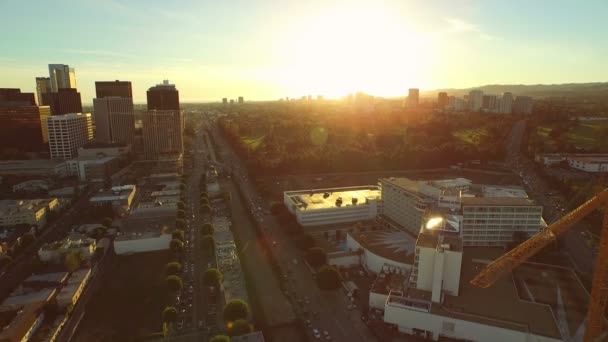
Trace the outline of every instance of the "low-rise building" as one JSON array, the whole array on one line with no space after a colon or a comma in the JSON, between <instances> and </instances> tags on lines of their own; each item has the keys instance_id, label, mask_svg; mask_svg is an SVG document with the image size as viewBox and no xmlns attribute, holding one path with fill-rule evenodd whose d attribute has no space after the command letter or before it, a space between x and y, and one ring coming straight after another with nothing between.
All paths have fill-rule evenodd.
<instances>
[{"instance_id":1,"label":"low-rise building","mask_svg":"<svg viewBox=\"0 0 608 342\"><path fill-rule=\"evenodd\" d=\"M66 161L70 176L71 175L77 176L81 182L103 182L110 179L113 174L117 172L120 168L118 159L114 157L103 157L99 158L95 157L79 157Z\"/></svg>"},{"instance_id":2,"label":"low-rise building","mask_svg":"<svg viewBox=\"0 0 608 342\"><path fill-rule=\"evenodd\" d=\"M64 177L68 175L67 167L64 160L46 159L41 159L37 160L8 160L0 161L0 175L9 175L32 176L55 177Z\"/></svg>"},{"instance_id":3,"label":"low-rise building","mask_svg":"<svg viewBox=\"0 0 608 342\"><path fill-rule=\"evenodd\" d=\"M46 262L62 262L66 254L77 251L84 260L89 260L95 252L96 246L95 240L90 238L82 238L75 240L68 238L63 240L57 241L50 243L46 243L38 250L38 255L41 261Z\"/></svg>"},{"instance_id":4,"label":"low-rise building","mask_svg":"<svg viewBox=\"0 0 608 342\"><path fill-rule=\"evenodd\" d=\"M12 190L14 192L36 192L45 191L49 189L49 186L47 181L43 180L30 180L22 182L21 182L17 184L13 185Z\"/></svg>"},{"instance_id":5,"label":"low-rise building","mask_svg":"<svg viewBox=\"0 0 608 342\"><path fill-rule=\"evenodd\" d=\"M74 305L78 300L83 291L87 284L92 272L90 268L85 268L74 271L68 279L67 284L58 292L56 300L59 307L64 308L70 305Z\"/></svg>"},{"instance_id":6,"label":"low-rise building","mask_svg":"<svg viewBox=\"0 0 608 342\"><path fill-rule=\"evenodd\" d=\"M608 154L604 153L542 153L535 155L535 161L543 164L546 166L554 165L566 161L571 168L586 172L599 173L608 172Z\"/></svg>"},{"instance_id":7,"label":"low-rise building","mask_svg":"<svg viewBox=\"0 0 608 342\"><path fill-rule=\"evenodd\" d=\"M296 218L299 224L305 227L312 226L316 226L340 223L364 221L373 219L377 216L378 210L378 203L380 200L380 191L378 186L367 186L294 191L288 191L284 192L284 203L287 208Z\"/></svg>"},{"instance_id":8,"label":"low-rise building","mask_svg":"<svg viewBox=\"0 0 608 342\"><path fill-rule=\"evenodd\" d=\"M31 303L33 304L21 305L6 305L0 306L0 342L6 342L29 341L34 335L42 323L45 317L43 307L44 309L44 303Z\"/></svg>"},{"instance_id":9,"label":"low-rise building","mask_svg":"<svg viewBox=\"0 0 608 342\"><path fill-rule=\"evenodd\" d=\"M78 157L95 158L112 157L119 158L123 158L127 156L131 151L131 144L109 143L105 143L93 142L78 148Z\"/></svg>"},{"instance_id":10,"label":"low-rise building","mask_svg":"<svg viewBox=\"0 0 608 342\"><path fill-rule=\"evenodd\" d=\"M121 213L125 213L130 210L137 191L136 185L124 185L120 186L115 186L110 188L110 190L104 191L103 190L97 193L90 197L89 201L95 205L101 205L110 204L117 212Z\"/></svg>"},{"instance_id":11,"label":"low-rise building","mask_svg":"<svg viewBox=\"0 0 608 342\"><path fill-rule=\"evenodd\" d=\"M59 210L60 206L60 201L56 198L49 198L47 199L10 200L0 200L0 226L10 227L22 224L40 227L46 226L46 219L49 210L54 211Z\"/></svg>"}]
</instances>

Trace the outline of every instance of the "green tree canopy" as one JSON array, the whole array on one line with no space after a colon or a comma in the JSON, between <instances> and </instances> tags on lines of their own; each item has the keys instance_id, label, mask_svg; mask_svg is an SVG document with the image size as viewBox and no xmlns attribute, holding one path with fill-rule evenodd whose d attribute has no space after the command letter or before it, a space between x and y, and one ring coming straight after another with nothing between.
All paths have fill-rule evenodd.
<instances>
[{"instance_id":1,"label":"green tree canopy","mask_svg":"<svg viewBox=\"0 0 608 342\"><path fill-rule=\"evenodd\" d=\"M170 250L174 253L180 253L183 251L184 247L184 243L181 241L177 239L172 239L170 242Z\"/></svg>"},{"instance_id":2,"label":"green tree canopy","mask_svg":"<svg viewBox=\"0 0 608 342\"><path fill-rule=\"evenodd\" d=\"M209 235L203 235L201 239L201 246L204 252L205 251L213 251L215 248L215 240L213 236Z\"/></svg>"},{"instance_id":3,"label":"green tree canopy","mask_svg":"<svg viewBox=\"0 0 608 342\"><path fill-rule=\"evenodd\" d=\"M178 275L180 274L182 269L182 265L178 262L170 262L166 264L165 268L165 272L167 276L172 275Z\"/></svg>"},{"instance_id":4,"label":"green tree canopy","mask_svg":"<svg viewBox=\"0 0 608 342\"><path fill-rule=\"evenodd\" d=\"M185 209L185 205L183 201L178 201L177 204L176 203L178 209L183 210Z\"/></svg>"},{"instance_id":5,"label":"green tree canopy","mask_svg":"<svg viewBox=\"0 0 608 342\"><path fill-rule=\"evenodd\" d=\"M163 322L168 323L172 323L176 321L177 319L177 311L175 307L171 306L166 306L162 313L162 318Z\"/></svg>"},{"instance_id":6,"label":"green tree canopy","mask_svg":"<svg viewBox=\"0 0 608 342\"><path fill-rule=\"evenodd\" d=\"M12 261L12 258L8 255L0 253L0 268L2 268L7 265Z\"/></svg>"},{"instance_id":7,"label":"green tree canopy","mask_svg":"<svg viewBox=\"0 0 608 342\"><path fill-rule=\"evenodd\" d=\"M306 259L308 263L315 267L319 267L327 262L327 257L326 253L322 248L318 247L309 248L306 254Z\"/></svg>"},{"instance_id":8,"label":"green tree canopy","mask_svg":"<svg viewBox=\"0 0 608 342\"><path fill-rule=\"evenodd\" d=\"M202 225L201 230L201 234L204 235L213 235L214 231L214 228L212 224L210 223L206 223Z\"/></svg>"},{"instance_id":9,"label":"green tree canopy","mask_svg":"<svg viewBox=\"0 0 608 342\"><path fill-rule=\"evenodd\" d=\"M230 342L230 337L225 335L217 335L213 337L208 341L211 342Z\"/></svg>"},{"instance_id":10,"label":"green tree canopy","mask_svg":"<svg viewBox=\"0 0 608 342\"><path fill-rule=\"evenodd\" d=\"M21 236L20 241L21 246L25 247L30 245L30 244L34 242L35 238L35 237L32 232L27 232Z\"/></svg>"},{"instance_id":11,"label":"green tree canopy","mask_svg":"<svg viewBox=\"0 0 608 342\"><path fill-rule=\"evenodd\" d=\"M207 214L211 213L211 207L208 205L202 205L201 208L201 212Z\"/></svg>"},{"instance_id":12,"label":"green tree canopy","mask_svg":"<svg viewBox=\"0 0 608 342\"><path fill-rule=\"evenodd\" d=\"M317 274L317 284L320 289L334 291L340 288L341 282L340 276L336 268L332 266L326 265L322 266Z\"/></svg>"},{"instance_id":13,"label":"green tree canopy","mask_svg":"<svg viewBox=\"0 0 608 342\"><path fill-rule=\"evenodd\" d=\"M66 254L64 258L64 264L66 268L69 272L73 272L78 269L81 265L83 260L82 253L78 250L73 250Z\"/></svg>"},{"instance_id":14,"label":"green tree canopy","mask_svg":"<svg viewBox=\"0 0 608 342\"><path fill-rule=\"evenodd\" d=\"M226 324L241 319L246 321L249 317L250 312L248 304L242 300L238 299L234 299L227 303L223 312L223 317Z\"/></svg>"},{"instance_id":15,"label":"green tree canopy","mask_svg":"<svg viewBox=\"0 0 608 342\"><path fill-rule=\"evenodd\" d=\"M184 219L182 218L177 218L175 224L176 229L180 229L181 230L185 229L186 225L186 223Z\"/></svg>"},{"instance_id":16,"label":"green tree canopy","mask_svg":"<svg viewBox=\"0 0 608 342\"><path fill-rule=\"evenodd\" d=\"M179 229L174 231L173 230L172 237L173 239L177 239L183 242L185 239L184 231Z\"/></svg>"},{"instance_id":17,"label":"green tree canopy","mask_svg":"<svg viewBox=\"0 0 608 342\"><path fill-rule=\"evenodd\" d=\"M214 268L208 268L203 275L203 282L208 286L213 286L218 287L222 279L222 275L221 273L218 269Z\"/></svg>"},{"instance_id":18,"label":"green tree canopy","mask_svg":"<svg viewBox=\"0 0 608 342\"><path fill-rule=\"evenodd\" d=\"M182 219L185 218L185 210L181 209L178 209L176 214L178 218Z\"/></svg>"},{"instance_id":19,"label":"green tree canopy","mask_svg":"<svg viewBox=\"0 0 608 342\"><path fill-rule=\"evenodd\" d=\"M230 336L239 336L253 332L253 327L249 322L249 321L243 319L239 319L230 324L228 324L228 332Z\"/></svg>"},{"instance_id":20,"label":"green tree canopy","mask_svg":"<svg viewBox=\"0 0 608 342\"><path fill-rule=\"evenodd\" d=\"M200 200L200 204L201 206L206 205L210 205L210 202L208 198L206 197L201 197Z\"/></svg>"},{"instance_id":21,"label":"green tree canopy","mask_svg":"<svg viewBox=\"0 0 608 342\"><path fill-rule=\"evenodd\" d=\"M167 287L172 291L175 292L180 290L183 286L183 282L181 278L179 276L175 275L171 275L166 278Z\"/></svg>"}]
</instances>

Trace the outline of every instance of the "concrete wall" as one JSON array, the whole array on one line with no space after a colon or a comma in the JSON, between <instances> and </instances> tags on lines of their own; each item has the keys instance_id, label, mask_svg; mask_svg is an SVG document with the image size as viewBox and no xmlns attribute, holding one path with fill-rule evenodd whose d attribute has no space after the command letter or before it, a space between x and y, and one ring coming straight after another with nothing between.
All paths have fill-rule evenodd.
<instances>
[{"instance_id":1,"label":"concrete wall","mask_svg":"<svg viewBox=\"0 0 608 342\"><path fill-rule=\"evenodd\" d=\"M340 252L335 253L328 253L327 258L328 256L328 263L329 265L345 267L357 266L360 264L359 260L360 260L358 255L353 255L348 253Z\"/></svg>"},{"instance_id":2,"label":"concrete wall","mask_svg":"<svg viewBox=\"0 0 608 342\"><path fill-rule=\"evenodd\" d=\"M408 334L414 334L414 328L432 332L432 339L437 341L440 335L457 339L473 341L512 342L557 342L562 340L539 336L523 331L517 331L453 318L436 315L430 313L411 310L398 306L398 304L387 304L385 307L384 322L395 324L399 327L399 331Z\"/></svg>"},{"instance_id":3,"label":"concrete wall","mask_svg":"<svg viewBox=\"0 0 608 342\"><path fill-rule=\"evenodd\" d=\"M400 268L408 270L412 269L412 265L397 261L385 258L381 256L375 254L364 248L364 252L361 258L361 263L364 268L369 271L373 273L378 274L382 269L385 264L391 265ZM347 234L346 244L348 249L355 251L362 247L350 234Z\"/></svg>"},{"instance_id":4,"label":"concrete wall","mask_svg":"<svg viewBox=\"0 0 608 342\"><path fill-rule=\"evenodd\" d=\"M147 238L138 239L122 240L114 240L114 246L115 252L119 255L124 254L137 253L153 251L164 250L169 249L169 245L171 240L171 234L161 234L160 236Z\"/></svg>"},{"instance_id":5,"label":"concrete wall","mask_svg":"<svg viewBox=\"0 0 608 342\"><path fill-rule=\"evenodd\" d=\"M385 305L388 295L384 294L374 293L376 292L370 292L369 297L369 304L370 308L381 310L385 310Z\"/></svg>"}]
</instances>

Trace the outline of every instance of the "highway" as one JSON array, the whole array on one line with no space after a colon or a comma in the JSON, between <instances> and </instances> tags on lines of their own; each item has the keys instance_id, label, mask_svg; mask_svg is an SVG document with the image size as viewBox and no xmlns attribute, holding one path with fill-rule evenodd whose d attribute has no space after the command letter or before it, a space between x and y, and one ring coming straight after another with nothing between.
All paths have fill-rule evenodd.
<instances>
[{"instance_id":1,"label":"highway","mask_svg":"<svg viewBox=\"0 0 608 342\"><path fill-rule=\"evenodd\" d=\"M214 139L221 151L225 166L232 170L232 180L244 191L248 206L264 229L266 239L277 246L271 250L280 264L290 300L300 316L311 320L311 327L306 329L312 338L312 328L328 331L333 340L340 341L376 341L370 330L360 319L361 313L357 310L347 311L347 297L342 291L326 292L319 290L311 274L302 261L300 253L280 227L274 216L265 214L269 209L268 204L264 202L250 182L246 169L230 146L219 133L215 126L212 130ZM318 312L318 318L311 317L304 312L311 313ZM298 264L293 264L295 259Z\"/></svg>"}]
</instances>

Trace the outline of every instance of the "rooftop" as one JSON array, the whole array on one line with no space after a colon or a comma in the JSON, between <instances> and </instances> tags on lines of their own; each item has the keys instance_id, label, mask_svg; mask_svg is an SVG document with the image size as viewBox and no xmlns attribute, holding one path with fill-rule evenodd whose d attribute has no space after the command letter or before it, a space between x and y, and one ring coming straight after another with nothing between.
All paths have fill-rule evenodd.
<instances>
[{"instance_id":1,"label":"rooftop","mask_svg":"<svg viewBox=\"0 0 608 342\"><path fill-rule=\"evenodd\" d=\"M129 145L122 143L114 143L94 142L90 142L81 147L81 148L86 149L107 148L115 148L126 147Z\"/></svg>"},{"instance_id":2,"label":"rooftop","mask_svg":"<svg viewBox=\"0 0 608 342\"><path fill-rule=\"evenodd\" d=\"M436 248L440 245L444 247L446 250L457 251L462 251L462 241L459 236L452 234L441 234L438 232L433 231L424 229L420 233L416 242L416 247Z\"/></svg>"},{"instance_id":3,"label":"rooftop","mask_svg":"<svg viewBox=\"0 0 608 342\"><path fill-rule=\"evenodd\" d=\"M532 200L527 198L517 197L462 197L461 202L463 206L539 206Z\"/></svg>"},{"instance_id":4,"label":"rooftop","mask_svg":"<svg viewBox=\"0 0 608 342\"><path fill-rule=\"evenodd\" d=\"M446 295L444 305L433 305L433 313L451 317L519 330L528 330L535 334L568 340L568 337L573 336L581 329L585 316L589 299L589 295L571 269L543 264L525 263L513 271L513 277L505 277L497 281L493 286L483 289L474 287L468 282L489 263L499 257L504 251L500 248L468 247L464 249L461 271L460 291L459 296ZM560 330L569 336L561 337Z\"/></svg>"},{"instance_id":5,"label":"rooftop","mask_svg":"<svg viewBox=\"0 0 608 342\"><path fill-rule=\"evenodd\" d=\"M366 205L366 199L380 199L380 189L376 186L369 185L369 186L338 188L322 189L295 191L288 191L284 193L290 197L293 204L297 206L299 210L314 209L319 209L336 208L338 199L342 200L342 206Z\"/></svg>"},{"instance_id":6,"label":"rooftop","mask_svg":"<svg viewBox=\"0 0 608 342\"><path fill-rule=\"evenodd\" d=\"M55 159L54 160L48 159L37 159L35 160L6 160L0 161L0 169L6 170L15 169L32 169L47 168L51 168L55 167L64 163L64 161Z\"/></svg>"},{"instance_id":7,"label":"rooftop","mask_svg":"<svg viewBox=\"0 0 608 342\"><path fill-rule=\"evenodd\" d=\"M2 306L7 305L20 305L41 302L46 302L52 295L56 289L54 288L47 288L37 291L32 290L27 288L20 288L22 287L16 289L13 293L2 302Z\"/></svg>"},{"instance_id":8,"label":"rooftop","mask_svg":"<svg viewBox=\"0 0 608 342\"><path fill-rule=\"evenodd\" d=\"M367 231L359 233L348 233L354 239L366 250L374 254L385 258L391 260L402 263L413 264L415 255L416 238L409 234L400 230L387 229L376 231Z\"/></svg>"},{"instance_id":9,"label":"rooftop","mask_svg":"<svg viewBox=\"0 0 608 342\"><path fill-rule=\"evenodd\" d=\"M379 273L372 285L370 291L371 292L383 294L387 294L391 291L400 291L402 294L407 288L407 283L410 275L409 271L404 274L403 273L383 272Z\"/></svg>"},{"instance_id":10,"label":"rooftop","mask_svg":"<svg viewBox=\"0 0 608 342\"><path fill-rule=\"evenodd\" d=\"M66 280L68 276L68 272L51 272L53 273L48 273L36 274L32 275L26 279L25 278L24 283L35 282L61 283Z\"/></svg>"},{"instance_id":11,"label":"rooftop","mask_svg":"<svg viewBox=\"0 0 608 342\"><path fill-rule=\"evenodd\" d=\"M9 200L0 200L0 215L8 215L16 213L22 211L39 210L49 205L53 201L58 199L54 198L49 198L47 199L31 199Z\"/></svg>"}]
</instances>

